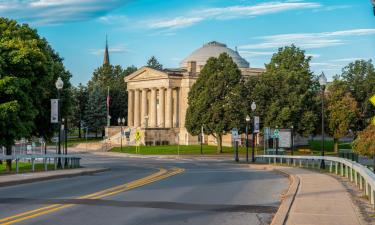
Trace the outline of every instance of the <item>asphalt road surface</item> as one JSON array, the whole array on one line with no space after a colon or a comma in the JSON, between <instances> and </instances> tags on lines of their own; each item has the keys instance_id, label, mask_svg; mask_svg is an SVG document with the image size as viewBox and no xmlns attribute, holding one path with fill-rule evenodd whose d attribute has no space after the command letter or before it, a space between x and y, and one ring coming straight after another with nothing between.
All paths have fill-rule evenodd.
<instances>
[{"instance_id":1,"label":"asphalt road surface","mask_svg":"<svg viewBox=\"0 0 375 225\"><path fill-rule=\"evenodd\" d=\"M110 171L93 175L59 179L40 182L0 188L0 225L11 224L57 225L62 224L114 225L183 224L205 225L214 224L269 224L273 214L277 209L280 202L280 194L287 189L288 180L281 175L270 171L251 170L242 165L237 165L231 162L189 160L181 161L127 158L121 158L87 155L83 161L84 165L110 168Z\"/></svg>"}]
</instances>

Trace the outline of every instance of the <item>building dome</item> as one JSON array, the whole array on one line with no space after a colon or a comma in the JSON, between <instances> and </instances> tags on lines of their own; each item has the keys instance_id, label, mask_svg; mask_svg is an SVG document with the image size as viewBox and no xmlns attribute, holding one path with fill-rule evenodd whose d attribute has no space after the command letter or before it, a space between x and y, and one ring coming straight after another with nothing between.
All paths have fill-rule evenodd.
<instances>
[{"instance_id":1,"label":"building dome","mask_svg":"<svg viewBox=\"0 0 375 225\"><path fill-rule=\"evenodd\" d=\"M189 67L188 66L188 62L190 62L195 61L198 68L202 68L206 63L207 60L212 57L219 57L220 54L225 52L226 53L230 56L240 69L241 68L249 68L249 62L248 62L240 56L238 52L233 50L229 48L224 44L215 41L202 45L204 46L196 50L192 53L180 63L180 67L185 68Z\"/></svg>"}]
</instances>

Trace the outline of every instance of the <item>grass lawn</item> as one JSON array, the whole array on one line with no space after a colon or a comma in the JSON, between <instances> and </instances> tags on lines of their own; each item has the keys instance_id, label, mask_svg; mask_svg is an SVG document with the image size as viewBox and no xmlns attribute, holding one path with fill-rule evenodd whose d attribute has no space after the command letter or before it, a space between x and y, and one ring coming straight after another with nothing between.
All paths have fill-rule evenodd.
<instances>
[{"instance_id":1,"label":"grass lawn","mask_svg":"<svg viewBox=\"0 0 375 225\"><path fill-rule=\"evenodd\" d=\"M32 172L32 164L28 162L19 162L19 173ZM12 164L12 172L7 172L6 169L6 163L4 160L2 166L0 163L0 174L4 174L15 173L16 171L16 164L14 161ZM42 163L35 163L35 171L44 171L44 164ZM53 170L54 168L54 164L48 164L48 170Z\"/></svg>"},{"instance_id":2,"label":"grass lawn","mask_svg":"<svg viewBox=\"0 0 375 225\"><path fill-rule=\"evenodd\" d=\"M73 139L68 139L67 145L69 146L67 147L72 147L81 143L86 143L86 139L84 138L78 139L80 138L77 138ZM100 137L96 138L88 138L87 141L88 143L93 142L97 142L102 140L104 140ZM64 144L63 142L62 144Z\"/></svg>"},{"instance_id":3,"label":"grass lawn","mask_svg":"<svg viewBox=\"0 0 375 225\"><path fill-rule=\"evenodd\" d=\"M321 147L321 141L319 140L312 140L314 141L309 141L309 148L314 151L320 151ZM334 144L333 140L325 140L324 145L325 143L325 150L329 152L333 152L334 148ZM351 142L339 142L339 149L351 149Z\"/></svg>"},{"instance_id":4,"label":"grass lawn","mask_svg":"<svg viewBox=\"0 0 375 225\"><path fill-rule=\"evenodd\" d=\"M183 145L177 146L179 145L166 145L164 146L141 146L139 154L146 155L177 155L179 150L179 154L184 155L200 155L200 145L188 145L190 146ZM120 147L113 148L111 151L114 152L118 152L136 154L136 146L123 146L122 151ZM203 145L202 151L204 155L217 155L217 146ZM223 154L233 154L233 147L223 147ZM246 154L246 147L239 147L239 154ZM258 154L263 154L263 150L257 147ZM251 155L251 147L249 147L249 155Z\"/></svg>"}]
</instances>

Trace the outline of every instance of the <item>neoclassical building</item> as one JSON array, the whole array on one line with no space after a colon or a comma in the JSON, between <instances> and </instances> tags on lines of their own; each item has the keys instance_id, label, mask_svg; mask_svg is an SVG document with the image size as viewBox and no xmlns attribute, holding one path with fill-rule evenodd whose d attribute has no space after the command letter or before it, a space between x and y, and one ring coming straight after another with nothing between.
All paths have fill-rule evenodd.
<instances>
[{"instance_id":1,"label":"neoclassical building","mask_svg":"<svg viewBox=\"0 0 375 225\"><path fill-rule=\"evenodd\" d=\"M198 138L189 134L185 127L185 118L188 105L188 94L192 86L196 81L199 76L201 70L210 57L217 57L222 53L226 52L235 61L244 77L260 75L265 70L260 68L251 68L249 63L239 55L238 51L230 49L224 44L214 41L206 44L192 53L180 63L180 68L157 70L147 67L143 67L125 78L128 92L128 114L127 129L131 129L130 144L134 144L134 134L136 129L142 130L142 144L180 144L184 145L195 144L198 142ZM211 138L205 138L207 143Z\"/></svg>"}]
</instances>

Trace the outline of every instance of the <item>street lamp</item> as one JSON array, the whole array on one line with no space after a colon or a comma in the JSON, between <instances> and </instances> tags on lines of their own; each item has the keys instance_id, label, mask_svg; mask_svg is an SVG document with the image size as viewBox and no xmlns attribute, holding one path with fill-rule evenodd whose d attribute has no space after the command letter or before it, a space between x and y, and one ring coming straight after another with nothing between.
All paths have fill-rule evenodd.
<instances>
[{"instance_id":1,"label":"street lamp","mask_svg":"<svg viewBox=\"0 0 375 225\"><path fill-rule=\"evenodd\" d=\"M252 102L251 107L251 109L253 113L253 119L252 134L252 162L255 162L254 149L255 136L254 136L255 120L254 114L256 109L256 103L254 102Z\"/></svg>"},{"instance_id":2,"label":"street lamp","mask_svg":"<svg viewBox=\"0 0 375 225\"><path fill-rule=\"evenodd\" d=\"M121 151L122 153L122 149L123 143L122 145L123 133L123 126L125 123L125 118L118 118L118 125L122 126L121 127L120 140L121 138Z\"/></svg>"},{"instance_id":3,"label":"street lamp","mask_svg":"<svg viewBox=\"0 0 375 225\"><path fill-rule=\"evenodd\" d=\"M149 118L147 114L144 118L145 120L145 128L148 128L148 120Z\"/></svg>"},{"instance_id":4,"label":"street lamp","mask_svg":"<svg viewBox=\"0 0 375 225\"><path fill-rule=\"evenodd\" d=\"M246 119L246 162L248 162L249 149L247 148L249 147L248 144L248 126L251 119L249 115L247 115L245 121Z\"/></svg>"},{"instance_id":5,"label":"street lamp","mask_svg":"<svg viewBox=\"0 0 375 225\"><path fill-rule=\"evenodd\" d=\"M60 95L60 91L62 90L64 83L61 78L62 77L58 77L57 81L55 83L56 89L57 87L58 97L58 132L58 153L60 156L61 152L61 117L61 110ZM58 160L58 167L61 168L61 157L59 157Z\"/></svg>"},{"instance_id":6,"label":"street lamp","mask_svg":"<svg viewBox=\"0 0 375 225\"><path fill-rule=\"evenodd\" d=\"M325 95L324 97L325 88L327 84L327 79L324 74L323 71L321 75L319 78L319 83L321 87L321 94L322 102L321 100L322 108L322 119L321 117L322 125L321 129L322 131L322 139L321 152L321 156L325 157L324 156L324 121L324 101ZM321 169L325 169L325 163L323 158L321 161Z\"/></svg>"},{"instance_id":7,"label":"street lamp","mask_svg":"<svg viewBox=\"0 0 375 225\"><path fill-rule=\"evenodd\" d=\"M294 153L294 127L292 124L291 129L291 154L293 157Z\"/></svg>"}]
</instances>

